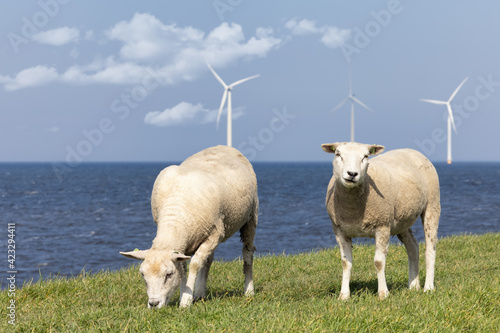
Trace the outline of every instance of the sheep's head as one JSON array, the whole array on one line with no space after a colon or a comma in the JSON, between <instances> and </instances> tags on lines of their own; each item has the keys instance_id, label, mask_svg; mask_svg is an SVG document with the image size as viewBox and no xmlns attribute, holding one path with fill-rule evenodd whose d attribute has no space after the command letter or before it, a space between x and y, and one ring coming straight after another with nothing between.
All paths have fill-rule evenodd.
<instances>
[{"instance_id":1,"label":"sheep's head","mask_svg":"<svg viewBox=\"0 0 500 333\"><path fill-rule=\"evenodd\" d=\"M133 259L144 260L140 266L140 271L145 281L147 287L148 301L148 308L160 308L168 304L173 295L179 287L182 279L185 273L181 262L191 259L190 257L173 251L161 250L154 250L150 249L142 251L120 252L120 254Z\"/></svg>"},{"instance_id":2,"label":"sheep's head","mask_svg":"<svg viewBox=\"0 0 500 333\"><path fill-rule=\"evenodd\" d=\"M344 186L348 188L352 188L362 184L366 176L368 165L368 157L371 155L376 155L380 153L384 150L384 146L363 144L354 142L341 142L339 143L331 143L322 145L323 150L328 153L334 153L335 157L333 162L335 178Z\"/></svg>"}]
</instances>

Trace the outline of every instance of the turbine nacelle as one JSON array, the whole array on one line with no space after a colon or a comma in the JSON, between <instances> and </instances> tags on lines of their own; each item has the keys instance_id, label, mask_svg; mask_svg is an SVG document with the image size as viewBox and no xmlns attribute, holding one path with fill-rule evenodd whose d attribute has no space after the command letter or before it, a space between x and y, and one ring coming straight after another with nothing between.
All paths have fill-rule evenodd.
<instances>
[{"instance_id":1,"label":"turbine nacelle","mask_svg":"<svg viewBox=\"0 0 500 333\"><path fill-rule=\"evenodd\" d=\"M450 97L447 101L433 100L425 99L421 99L421 101L439 105L446 105L448 113L448 143L447 160L448 164L451 164L451 128L453 128L454 132L457 133L453 115L452 107L451 106L451 102L458 92L468 79L468 77L466 77L454 91Z\"/></svg>"},{"instance_id":2,"label":"turbine nacelle","mask_svg":"<svg viewBox=\"0 0 500 333\"><path fill-rule=\"evenodd\" d=\"M224 88L224 91L217 117L217 130L219 125L220 119L226 100L228 101L228 120L227 141L227 145L230 146L232 145L232 130L231 117L232 113L231 94L233 87L242 83L260 76L261 75L256 75L239 80L227 85L211 66L207 63L208 67L215 77L221 84Z\"/></svg>"},{"instance_id":3,"label":"turbine nacelle","mask_svg":"<svg viewBox=\"0 0 500 333\"><path fill-rule=\"evenodd\" d=\"M468 79L468 77L466 77L455 90L447 101L433 100L425 99L421 99L421 101L439 105L445 105L447 106L448 116L451 121L451 124L455 133L457 134L457 132L455 124L452 110L451 106L451 102L458 92Z\"/></svg>"},{"instance_id":4,"label":"turbine nacelle","mask_svg":"<svg viewBox=\"0 0 500 333\"><path fill-rule=\"evenodd\" d=\"M343 100L335 107L333 108L332 112L335 111L344 105L346 102L351 101L351 141L354 141L354 104L356 103L363 107L364 108L372 112L374 112L373 110L357 98L356 99L355 94L352 93L352 81L350 71L349 74L349 93L347 97Z\"/></svg>"}]
</instances>

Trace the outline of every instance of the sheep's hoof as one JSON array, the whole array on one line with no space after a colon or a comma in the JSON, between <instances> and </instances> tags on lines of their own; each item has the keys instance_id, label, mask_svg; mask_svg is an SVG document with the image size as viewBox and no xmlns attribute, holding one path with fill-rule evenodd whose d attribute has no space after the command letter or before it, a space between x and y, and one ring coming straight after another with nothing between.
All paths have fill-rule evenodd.
<instances>
[{"instance_id":1,"label":"sheep's hoof","mask_svg":"<svg viewBox=\"0 0 500 333\"><path fill-rule=\"evenodd\" d=\"M434 291L434 286L425 286L424 288L424 292L430 292Z\"/></svg>"},{"instance_id":2,"label":"sheep's hoof","mask_svg":"<svg viewBox=\"0 0 500 333\"><path fill-rule=\"evenodd\" d=\"M378 294L379 299L382 300L386 299L389 295L389 291L379 291Z\"/></svg>"},{"instance_id":3,"label":"sheep's hoof","mask_svg":"<svg viewBox=\"0 0 500 333\"><path fill-rule=\"evenodd\" d=\"M416 291L420 290L420 285L418 281L414 281L416 282L411 283L408 288L410 290L416 290Z\"/></svg>"},{"instance_id":4,"label":"sheep's hoof","mask_svg":"<svg viewBox=\"0 0 500 333\"><path fill-rule=\"evenodd\" d=\"M349 299L350 297L350 293L341 293L338 298L340 300L344 301Z\"/></svg>"},{"instance_id":5,"label":"sheep's hoof","mask_svg":"<svg viewBox=\"0 0 500 333\"><path fill-rule=\"evenodd\" d=\"M191 297L184 297L181 299L180 306L178 307L182 308L186 308L191 306L193 302L193 298Z\"/></svg>"},{"instance_id":6,"label":"sheep's hoof","mask_svg":"<svg viewBox=\"0 0 500 333\"><path fill-rule=\"evenodd\" d=\"M251 297L255 295L255 294L254 290L248 290L244 293L246 297Z\"/></svg>"}]
</instances>

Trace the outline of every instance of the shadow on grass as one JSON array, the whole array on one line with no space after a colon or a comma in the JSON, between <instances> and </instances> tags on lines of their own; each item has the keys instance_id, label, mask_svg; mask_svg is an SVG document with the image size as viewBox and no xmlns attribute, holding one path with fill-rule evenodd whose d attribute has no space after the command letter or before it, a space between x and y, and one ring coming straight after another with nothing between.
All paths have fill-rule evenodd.
<instances>
[{"instance_id":1,"label":"shadow on grass","mask_svg":"<svg viewBox=\"0 0 500 333\"><path fill-rule=\"evenodd\" d=\"M232 290L228 291L207 291L207 296L202 300L207 301L228 298L235 298L235 297L239 298L244 296L244 294L242 290ZM200 299L196 300L197 301Z\"/></svg>"},{"instance_id":2,"label":"shadow on grass","mask_svg":"<svg viewBox=\"0 0 500 333\"><path fill-rule=\"evenodd\" d=\"M377 297L378 293L378 282L377 278L367 280L354 280L350 281L350 289L351 295L358 295L364 293L372 294ZM407 281L398 281L394 282L387 282L389 292L399 291L407 289ZM329 291L330 295L338 296L340 293L340 285L336 285L331 287Z\"/></svg>"}]
</instances>

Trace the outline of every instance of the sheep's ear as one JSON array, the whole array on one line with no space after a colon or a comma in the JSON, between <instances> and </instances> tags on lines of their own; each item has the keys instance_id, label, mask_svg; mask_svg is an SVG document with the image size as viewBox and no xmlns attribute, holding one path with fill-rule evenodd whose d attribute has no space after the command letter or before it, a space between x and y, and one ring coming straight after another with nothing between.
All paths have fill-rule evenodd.
<instances>
[{"instance_id":1,"label":"sheep's ear","mask_svg":"<svg viewBox=\"0 0 500 333\"><path fill-rule=\"evenodd\" d=\"M183 262L181 261L186 261L192 258L190 257L192 256L187 256L183 254L177 252L173 252L172 255L172 261Z\"/></svg>"},{"instance_id":2,"label":"sheep's ear","mask_svg":"<svg viewBox=\"0 0 500 333\"><path fill-rule=\"evenodd\" d=\"M325 144L322 144L321 146L323 150L324 151L328 153L335 153L336 149L339 144L340 143L329 143Z\"/></svg>"},{"instance_id":3,"label":"sheep's ear","mask_svg":"<svg viewBox=\"0 0 500 333\"><path fill-rule=\"evenodd\" d=\"M144 260L148 251L149 250L133 250L135 251L125 252L121 252L119 253L128 258L140 260Z\"/></svg>"},{"instance_id":4,"label":"sheep's ear","mask_svg":"<svg viewBox=\"0 0 500 333\"><path fill-rule=\"evenodd\" d=\"M385 148L384 146L378 145L370 145L369 148L369 154L372 155L377 155L383 152Z\"/></svg>"}]
</instances>

